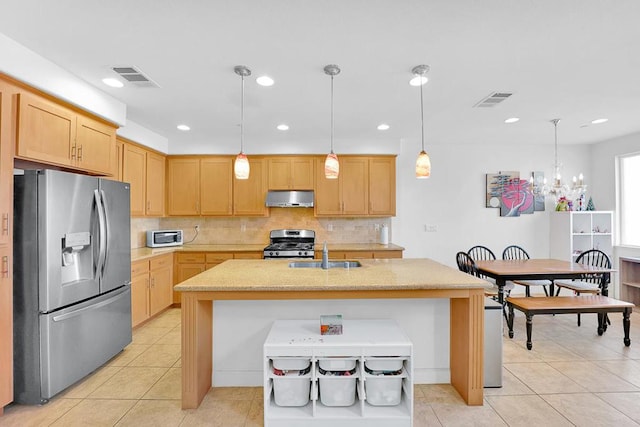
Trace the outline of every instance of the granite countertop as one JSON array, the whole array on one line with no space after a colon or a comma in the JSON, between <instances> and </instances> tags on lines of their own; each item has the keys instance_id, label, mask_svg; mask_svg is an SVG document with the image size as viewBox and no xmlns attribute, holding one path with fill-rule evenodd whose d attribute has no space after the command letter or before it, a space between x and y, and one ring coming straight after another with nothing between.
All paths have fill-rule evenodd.
<instances>
[{"instance_id":1,"label":"granite countertop","mask_svg":"<svg viewBox=\"0 0 640 427\"><path fill-rule=\"evenodd\" d=\"M265 247L268 243L263 244L190 244L179 246L159 248L150 248L146 247L131 249L131 255L132 261L136 261L164 254L178 252L262 252ZM355 243L353 244L328 244L329 252L334 251L373 251L396 250L404 250L403 247L392 244L385 245L373 243ZM316 245L316 251L322 250L322 246Z\"/></svg>"},{"instance_id":2,"label":"granite countertop","mask_svg":"<svg viewBox=\"0 0 640 427\"><path fill-rule=\"evenodd\" d=\"M490 283L429 259L390 259L360 260L362 267L349 269L335 268L325 270L318 268L289 268L290 260L234 260L226 261L175 286L175 291L274 291L353 290L400 290L423 289L488 289L492 287Z\"/></svg>"}]
</instances>

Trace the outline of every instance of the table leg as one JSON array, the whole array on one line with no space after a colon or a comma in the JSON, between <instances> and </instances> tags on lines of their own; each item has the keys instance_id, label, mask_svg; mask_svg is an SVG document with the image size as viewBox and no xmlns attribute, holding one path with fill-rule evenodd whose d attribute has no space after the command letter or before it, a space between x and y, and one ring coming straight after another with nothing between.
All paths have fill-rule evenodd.
<instances>
[{"instance_id":1,"label":"table leg","mask_svg":"<svg viewBox=\"0 0 640 427\"><path fill-rule=\"evenodd\" d=\"M507 324L508 324L509 332L509 337L513 339L514 334L513 330L514 318L514 310L513 305L509 304L509 314Z\"/></svg>"},{"instance_id":2,"label":"table leg","mask_svg":"<svg viewBox=\"0 0 640 427\"><path fill-rule=\"evenodd\" d=\"M532 320L533 316L532 314L526 313L526 325L527 341L526 346L527 344L527 349L530 350L532 349Z\"/></svg>"},{"instance_id":3,"label":"table leg","mask_svg":"<svg viewBox=\"0 0 640 427\"><path fill-rule=\"evenodd\" d=\"M626 308L623 313L623 327L625 336L624 338L624 342L625 346L630 346L631 342L629 337L630 329L630 320L631 308Z\"/></svg>"},{"instance_id":4,"label":"table leg","mask_svg":"<svg viewBox=\"0 0 640 427\"><path fill-rule=\"evenodd\" d=\"M498 302L503 305L505 300L504 295L504 289L506 282L506 280L498 277L498 278L494 279L496 280L496 284L498 287Z\"/></svg>"}]
</instances>

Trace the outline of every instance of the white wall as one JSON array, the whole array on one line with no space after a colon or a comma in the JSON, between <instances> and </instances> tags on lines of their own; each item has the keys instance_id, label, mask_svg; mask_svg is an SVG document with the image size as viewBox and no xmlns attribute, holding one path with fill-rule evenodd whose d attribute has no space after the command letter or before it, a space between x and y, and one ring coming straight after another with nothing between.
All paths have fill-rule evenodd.
<instances>
[{"instance_id":1,"label":"white wall","mask_svg":"<svg viewBox=\"0 0 640 427\"><path fill-rule=\"evenodd\" d=\"M405 257L412 258L427 257L455 267L455 253L477 244L489 246L499 258L504 247L510 244L517 244L525 248L532 257L547 257L549 253L549 213L555 207L552 201L547 201L546 211L512 218L500 217L498 209L485 208L485 174L500 171L518 171L525 180L532 171L543 171L547 177L551 176L553 161L553 145L493 145L479 144L441 145L426 146L432 161L432 176L425 180L417 180L414 174L415 162L419 148L418 141L403 141L397 164L397 215L392 221L392 241L406 248ZM564 167L564 174L568 177L584 172L586 184L591 183L590 151L587 145L565 145L559 151ZM425 232L424 225L436 226L437 232Z\"/></svg>"},{"instance_id":2,"label":"white wall","mask_svg":"<svg viewBox=\"0 0 640 427\"><path fill-rule=\"evenodd\" d=\"M640 152L640 133L636 133L595 144L591 147L592 154L593 186L593 198L596 209L605 210L617 210L616 201L616 156L620 155ZM614 250L613 268L619 269L619 257L629 257L640 258L640 247L616 246ZM619 274L613 274L610 289L610 296L619 298ZM617 231L618 218L616 218L614 227Z\"/></svg>"},{"instance_id":3,"label":"white wall","mask_svg":"<svg viewBox=\"0 0 640 427\"><path fill-rule=\"evenodd\" d=\"M0 71L34 87L102 117L107 120L119 125L126 124L126 105L72 74L50 61L45 59L23 46L0 33Z\"/></svg>"}]
</instances>

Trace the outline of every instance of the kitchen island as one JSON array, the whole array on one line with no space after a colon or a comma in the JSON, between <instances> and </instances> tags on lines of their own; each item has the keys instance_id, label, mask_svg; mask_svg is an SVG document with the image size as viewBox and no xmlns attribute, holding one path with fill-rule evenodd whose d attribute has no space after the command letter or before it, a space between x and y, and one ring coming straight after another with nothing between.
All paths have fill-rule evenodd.
<instances>
[{"instance_id":1,"label":"kitchen island","mask_svg":"<svg viewBox=\"0 0 640 427\"><path fill-rule=\"evenodd\" d=\"M361 260L362 268L337 268L326 270L310 268L289 268L289 260L229 260L177 285L174 289L182 293L182 408L197 408L212 384L213 360L213 301L236 300L244 301L259 300L317 300L446 298L450 300L450 359L451 383L469 405L483 405L483 344L484 322L484 289L490 287L489 283L428 259L397 259L377 260Z\"/></svg>"}]
</instances>

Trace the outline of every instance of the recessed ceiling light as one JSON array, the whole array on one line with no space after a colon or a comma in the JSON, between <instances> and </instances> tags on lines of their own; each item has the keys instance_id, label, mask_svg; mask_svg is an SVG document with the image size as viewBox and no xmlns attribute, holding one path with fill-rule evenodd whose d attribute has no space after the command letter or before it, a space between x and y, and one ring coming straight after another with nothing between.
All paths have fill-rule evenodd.
<instances>
[{"instance_id":1,"label":"recessed ceiling light","mask_svg":"<svg viewBox=\"0 0 640 427\"><path fill-rule=\"evenodd\" d=\"M507 119L503 122L509 124L514 123L519 121L520 119L516 117L512 117Z\"/></svg>"},{"instance_id":2,"label":"recessed ceiling light","mask_svg":"<svg viewBox=\"0 0 640 427\"><path fill-rule=\"evenodd\" d=\"M279 124L277 127L278 130L284 131L289 130L289 126L285 124Z\"/></svg>"},{"instance_id":3,"label":"recessed ceiling light","mask_svg":"<svg viewBox=\"0 0 640 427\"><path fill-rule=\"evenodd\" d=\"M182 124L178 125L177 124L177 129L181 130L182 131L189 131L190 129L190 127L186 125Z\"/></svg>"},{"instance_id":4,"label":"recessed ceiling light","mask_svg":"<svg viewBox=\"0 0 640 427\"><path fill-rule=\"evenodd\" d=\"M609 120L606 118L602 118L600 119L596 119L591 121L592 124L599 124L607 122Z\"/></svg>"},{"instance_id":5,"label":"recessed ceiling light","mask_svg":"<svg viewBox=\"0 0 640 427\"><path fill-rule=\"evenodd\" d=\"M387 130L391 127L387 124L383 123L377 126L378 131L379 130Z\"/></svg>"},{"instance_id":6,"label":"recessed ceiling light","mask_svg":"<svg viewBox=\"0 0 640 427\"><path fill-rule=\"evenodd\" d=\"M124 85L121 81L115 78L105 78L101 81L106 85L115 88L122 88Z\"/></svg>"},{"instance_id":7,"label":"recessed ceiling light","mask_svg":"<svg viewBox=\"0 0 640 427\"><path fill-rule=\"evenodd\" d=\"M264 86L271 86L274 84L274 80L271 78L265 75L266 76L261 76L256 79L256 81L259 85Z\"/></svg>"},{"instance_id":8,"label":"recessed ceiling light","mask_svg":"<svg viewBox=\"0 0 640 427\"><path fill-rule=\"evenodd\" d=\"M428 78L425 76L416 76L412 78L409 83L412 86L418 86L426 84L428 82Z\"/></svg>"}]
</instances>

